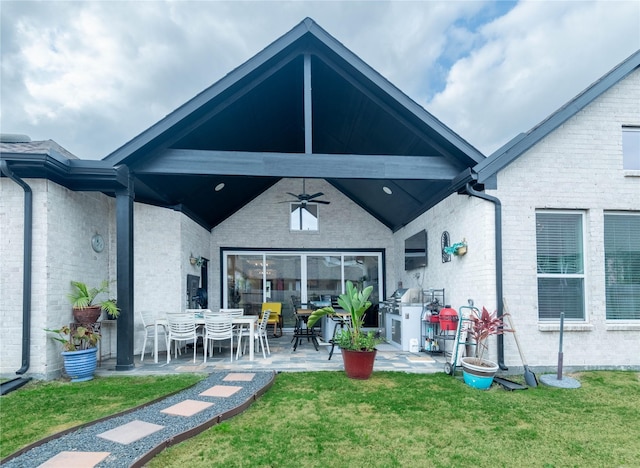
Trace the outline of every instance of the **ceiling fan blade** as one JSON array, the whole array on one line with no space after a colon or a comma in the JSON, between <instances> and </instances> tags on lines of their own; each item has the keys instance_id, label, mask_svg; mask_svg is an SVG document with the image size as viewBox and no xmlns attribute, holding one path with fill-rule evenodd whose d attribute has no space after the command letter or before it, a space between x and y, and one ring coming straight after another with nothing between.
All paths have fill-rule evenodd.
<instances>
[{"instance_id":1,"label":"ceiling fan blade","mask_svg":"<svg viewBox=\"0 0 640 468\"><path fill-rule=\"evenodd\" d=\"M285 192L288 194L292 196L293 197L298 199L300 197L296 194L294 194L290 192Z\"/></svg>"},{"instance_id":2,"label":"ceiling fan blade","mask_svg":"<svg viewBox=\"0 0 640 468\"><path fill-rule=\"evenodd\" d=\"M319 192L317 193L312 195L308 195L307 198L309 200L323 195L325 194L323 192Z\"/></svg>"},{"instance_id":3,"label":"ceiling fan blade","mask_svg":"<svg viewBox=\"0 0 640 468\"><path fill-rule=\"evenodd\" d=\"M327 205L331 203L329 201L319 200L314 200L313 203L323 204L327 204Z\"/></svg>"}]
</instances>

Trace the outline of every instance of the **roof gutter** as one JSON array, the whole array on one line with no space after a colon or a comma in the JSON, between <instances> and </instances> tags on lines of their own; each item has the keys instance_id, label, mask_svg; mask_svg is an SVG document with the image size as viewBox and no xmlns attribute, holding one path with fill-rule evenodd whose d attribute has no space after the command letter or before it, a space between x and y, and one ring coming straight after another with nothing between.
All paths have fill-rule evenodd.
<instances>
[{"instance_id":1,"label":"roof gutter","mask_svg":"<svg viewBox=\"0 0 640 468\"><path fill-rule=\"evenodd\" d=\"M502 298L503 296L503 277L502 232L502 222L501 203L499 199L495 197L474 189L471 182L467 182L465 188L465 192L469 195L492 202L495 207L495 240L496 262L496 292L498 317L502 317L504 309ZM501 370L509 370L504 363L504 335L497 335L498 355L498 364Z\"/></svg>"},{"instance_id":2,"label":"roof gutter","mask_svg":"<svg viewBox=\"0 0 640 468\"><path fill-rule=\"evenodd\" d=\"M32 255L32 231L33 227L32 218L33 209L32 208L33 202L32 191L29 185L21 179L13 174L5 160L0 160L0 169L2 173L22 187L24 191L24 228L23 263L23 319L22 342L22 367L15 373L19 375L26 373L30 365L30 343L31 311Z\"/></svg>"}]
</instances>

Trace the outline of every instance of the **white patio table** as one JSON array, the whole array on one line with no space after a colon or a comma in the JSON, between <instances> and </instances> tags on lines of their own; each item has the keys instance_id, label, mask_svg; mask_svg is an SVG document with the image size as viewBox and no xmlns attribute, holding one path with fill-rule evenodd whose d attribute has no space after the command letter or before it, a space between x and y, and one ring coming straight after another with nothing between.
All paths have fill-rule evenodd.
<instances>
[{"instance_id":1,"label":"white patio table","mask_svg":"<svg viewBox=\"0 0 640 468\"><path fill-rule=\"evenodd\" d=\"M242 315L244 316L234 317L233 324L240 325L248 325L250 333L249 346L249 360L254 361L254 349L255 325L257 322L259 317L256 315ZM158 362L158 335L157 331L159 326L168 326L168 320L160 318L155 320L154 327L154 363ZM196 314L196 325L204 325L204 317L200 314ZM167 362L170 362L169 353L167 349Z\"/></svg>"}]
</instances>

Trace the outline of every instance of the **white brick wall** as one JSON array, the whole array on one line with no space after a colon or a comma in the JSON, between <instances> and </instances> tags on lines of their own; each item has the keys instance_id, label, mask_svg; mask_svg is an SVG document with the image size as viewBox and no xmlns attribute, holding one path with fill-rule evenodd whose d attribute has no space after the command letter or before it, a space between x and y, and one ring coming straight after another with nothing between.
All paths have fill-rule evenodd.
<instances>
[{"instance_id":1,"label":"white brick wall","mask_svg":"<svg viewBox=\"0 0 640 468\"><path fill-rule=\"evenodd\" d=\"M57 375L62 367L59 344L48 338L44 328L58 328L72 320L71 307L66 296L71 290L70 280L78 280L97 286L103 279L114 280L109 275L112 258L109 239L113 200L99 193L71 192L56 184L45 180L26 179L33 191L33 236L30 375L41 377L49 377ZM22 284L24 191L12 181L4 178L0 182L1 190L0 215L2 226L0 276L2 280L0 315L4 325L0 328L0 375L13 374L21 365L22 343ZM104 251L98 255L91 249L90 239L97 232L104 236L107 244Z\"/></svg>"},{"instance_id":2,"label":"white brick wall","mask_svg":"<svg viewBox=\"0 0 640 468\"><path fill-rule=\"evenodd\" d=\"M301 183L299 179L282 179L258 198L244 207L231 217L212 230L210 254L211 261L209 273L210 282L209 301L213 304L220 304L220 247L245 248L264 248L275 247L295 250L296 249L332 248L339 249L373 248L386 249L387 261L387 268L394 272L396 259L391 231L363 210L325 181L320 179L306 179L306 193L324 192L322 199L330 201L329 205L319 205L319 230L315 232L291 232L289 228L289 204L279 202L292 200L285 192L300 193ZM389 274L387 284L387 291L391 286L391 291L395 290L394 275Z\"/></svg>"},{"instance_id":3,"label":"white brick wall","mask_svg":"<svg viewBox=\"0 0 640 468\"><path fill-rule=\"evenodd\" d=\"M559 341L559 331L544 331L547 327L538 323L536 262L535 209L576 209L586 212L586 275L587 327L571 327L566 322L564 327L582 330L565 332L563 341L564 365L591 367L640 366L640 322L615 331L605 318L604 247L604 211L615 210L640 212L640 177L626 177L622 167L622 125L640 125L640 71L636 72L604 94L500 173L498 179L498 190L491 193L501 199L503 206L504 230L504 288L526 357L531 365L556 366ZM507 364L520 365L513 338L508 335L505 339Z\"/></svg>"},{"instance_id":4,"label":"white brick wall","mask_svg":"<svg viewBox=\"0 0 640 468\"><path fill-rule=\"evenodd\" d=\"M614 324L605 320L604 250L603 246L604 212L611 210L640 212L640 177L631 177L622 170L622 125L640 125L640 72L636 72L607 92L502 171L498 178L498 190L486 192L502 201L504 291L528 364L552 370L557 364L559 333L538 322L537 297L535 211L542 208L583 210L586 214L586 259L587 323L582 326L565 325L563 349L565 367L598 368L609 367L640 367L640 323ZM497 305L495 277L494 206L490 202L467 196L453 195L394 235L394 245L398 255L395 273L405 287L445 288L446 301L457 310L471 297L477 306L494 310ZM422 229L426 229L429 236L429 265L420 271L420 280L414 278L416 271L404 272L401 255L404 239ZM450 263L441 263L440 238L443 230L448 230L452 244L466 238L469 248L465 257L453 257ZM505 337L505 363L511 367L522 366L513 337L508 333ZM496 359L496 347L494 343L490 345L491 358Z\"/></svg>"}]
</instances>

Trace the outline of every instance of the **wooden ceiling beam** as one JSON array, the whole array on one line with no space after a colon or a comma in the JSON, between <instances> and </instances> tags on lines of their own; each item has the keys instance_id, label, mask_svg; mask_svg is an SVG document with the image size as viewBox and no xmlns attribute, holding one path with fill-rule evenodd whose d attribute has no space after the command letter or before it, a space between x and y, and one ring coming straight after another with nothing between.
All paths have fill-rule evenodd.
<instances>
[{"instance_id":1,"label":"wooden ceiling beam","mask_svg":"<svg viewBox=\"0 0 640 468\"><path fill-rule=\"evenodd\" d=\"M232 175L278 177L294 177L346 179L396 179L419 180L451 180L464 168L455 166L443 156L409 156L387 155L333 154L278 153L176 149L167 149L153 159L142 163L131 168L132 172L139 174L169 175L178 174L207 175Z\"/></svg>"}]
</instances>

